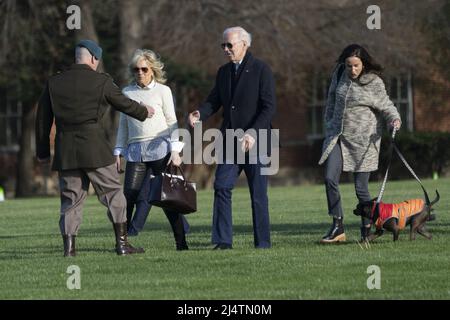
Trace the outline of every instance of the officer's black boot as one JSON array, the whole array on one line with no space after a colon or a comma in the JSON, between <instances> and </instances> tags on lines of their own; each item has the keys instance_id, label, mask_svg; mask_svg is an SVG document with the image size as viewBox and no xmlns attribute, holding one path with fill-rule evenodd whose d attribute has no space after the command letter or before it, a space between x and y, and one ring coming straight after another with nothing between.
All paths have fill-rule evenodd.
<instances>
[{"instance_id":1,"label":"officer's black boot","mask_svg":"<svg viewBox=\"0 0 450 320\"><path fill-rule=\"evenodd\" d=\"M116 239L116 253L119 255L125 255L137 253L144 253L144 249L142 248L136 248L134 247L128 242L127 237L127 229L125 221L124 223L114 223L114 228Z\"/></svg>"},{"instance_id":2,"label":"officer's black boot","mask_svg":"<svg viewBox=\"0 0 450 320\"><path fill-rule=\"evenodd\" d=\"M64 257L71 256L76 256L75 245L75 235L67 234L63 235L62 234L63 239L64 249Z\"/></svg>"}]
</instances>

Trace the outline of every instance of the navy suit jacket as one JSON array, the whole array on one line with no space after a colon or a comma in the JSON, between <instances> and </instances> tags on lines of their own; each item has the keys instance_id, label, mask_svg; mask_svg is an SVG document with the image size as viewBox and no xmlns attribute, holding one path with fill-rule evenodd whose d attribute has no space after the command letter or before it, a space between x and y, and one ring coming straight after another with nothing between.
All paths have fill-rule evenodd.
<instances>
[{"instance_id":1,"label":"navy suit jacket","mask_svg":"<svg viewBox=\"0 0 450 320\"><path fill-rule=\"evenodd\" d=\"M226 129L242 129L245 131L252 128L258 133L259 129L268 129L269 151L270 149L270 137L271 121L276 111L275 85L272 72L268 65L262 61L253 57L251 53L247 52L238 70L238 74L233 94L232 89L233 74L235 66L230 62L220 67L217 73L215 85L207 99L199 108L200 114L200 120L204 121L223 107L223 122L221 126L221 130L224 134ZM259 143L259 139L255 137Z\"/></svg>"}]
</instances>

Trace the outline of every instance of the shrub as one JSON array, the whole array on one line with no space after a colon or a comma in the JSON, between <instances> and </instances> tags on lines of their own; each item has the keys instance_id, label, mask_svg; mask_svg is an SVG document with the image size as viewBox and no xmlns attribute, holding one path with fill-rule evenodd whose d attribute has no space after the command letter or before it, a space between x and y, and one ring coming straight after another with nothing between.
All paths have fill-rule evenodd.
<instances>
[{"instance_id":1,"label":"shrub","mask_svg":"<svg viewBox=\"0 0 450 320\"><path fill-rule=\"evenodd\" d=\"M414 133L399 133L395 138L395 143L402 154L419 178L430 178L434 175L443 175L450 164L450 133L436 132L416 132ZM399 179L412 178L411 174L398 156L394 151L391 164L390 175L390 179ZM386 135L382 138L380 158L380 162L378 174L383 176L387 167L390 148L390 137Z\"/></svg>"}]
</instances>

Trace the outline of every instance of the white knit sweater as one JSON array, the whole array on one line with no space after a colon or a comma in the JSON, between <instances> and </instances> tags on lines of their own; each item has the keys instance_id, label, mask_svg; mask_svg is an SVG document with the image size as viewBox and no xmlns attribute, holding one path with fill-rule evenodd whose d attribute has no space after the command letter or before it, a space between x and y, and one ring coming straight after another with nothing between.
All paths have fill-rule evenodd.
<instances>
[{"instance_id":1,"label":"white knit sweater","mask_svg":"<svg viewBox=\"0 0 450 320\"><path fill-rule=\"evenodd\" d=\"M136 84L132 84L124 88L122 92L131 99L137 102L142 102L154 108L155 112L151 118L148 118L143 122L130 117L123 113L120 114L119 126L117 135L117 139L114 154L119 154L118 150L125 149L131 143L153 140L157 137L167 136L171 136L173 131L178 128L173 98L171 90L168 86L158 83L153 80L149 85L143 88ZM184 144L178 141L178 135L171 138L171 150L181 152Z\"/></svg>"}]
</instances>

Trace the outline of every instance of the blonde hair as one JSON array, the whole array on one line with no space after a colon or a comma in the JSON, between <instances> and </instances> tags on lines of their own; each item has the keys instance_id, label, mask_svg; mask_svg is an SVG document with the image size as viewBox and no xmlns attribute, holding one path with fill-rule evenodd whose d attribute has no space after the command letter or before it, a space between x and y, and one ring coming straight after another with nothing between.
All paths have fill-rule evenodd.
<instances>
[{"instance_id":1,"label":"blonde hair","mask_svg":"<svg viewBox=\"0 0 450 320\"><path fill-rule=\"evenodd\" d=\"M164 84L167 80L166 73L163 69L164 65L161 61L159 56L151 50L145 49L138 49L134 52L128 67L131 78L134 79L134 73L133 69L135 68L137 63L142 59L146 61L148 65L152 70L154 75L154 78L156 82Z\"/></svg>"}]
</instances>

